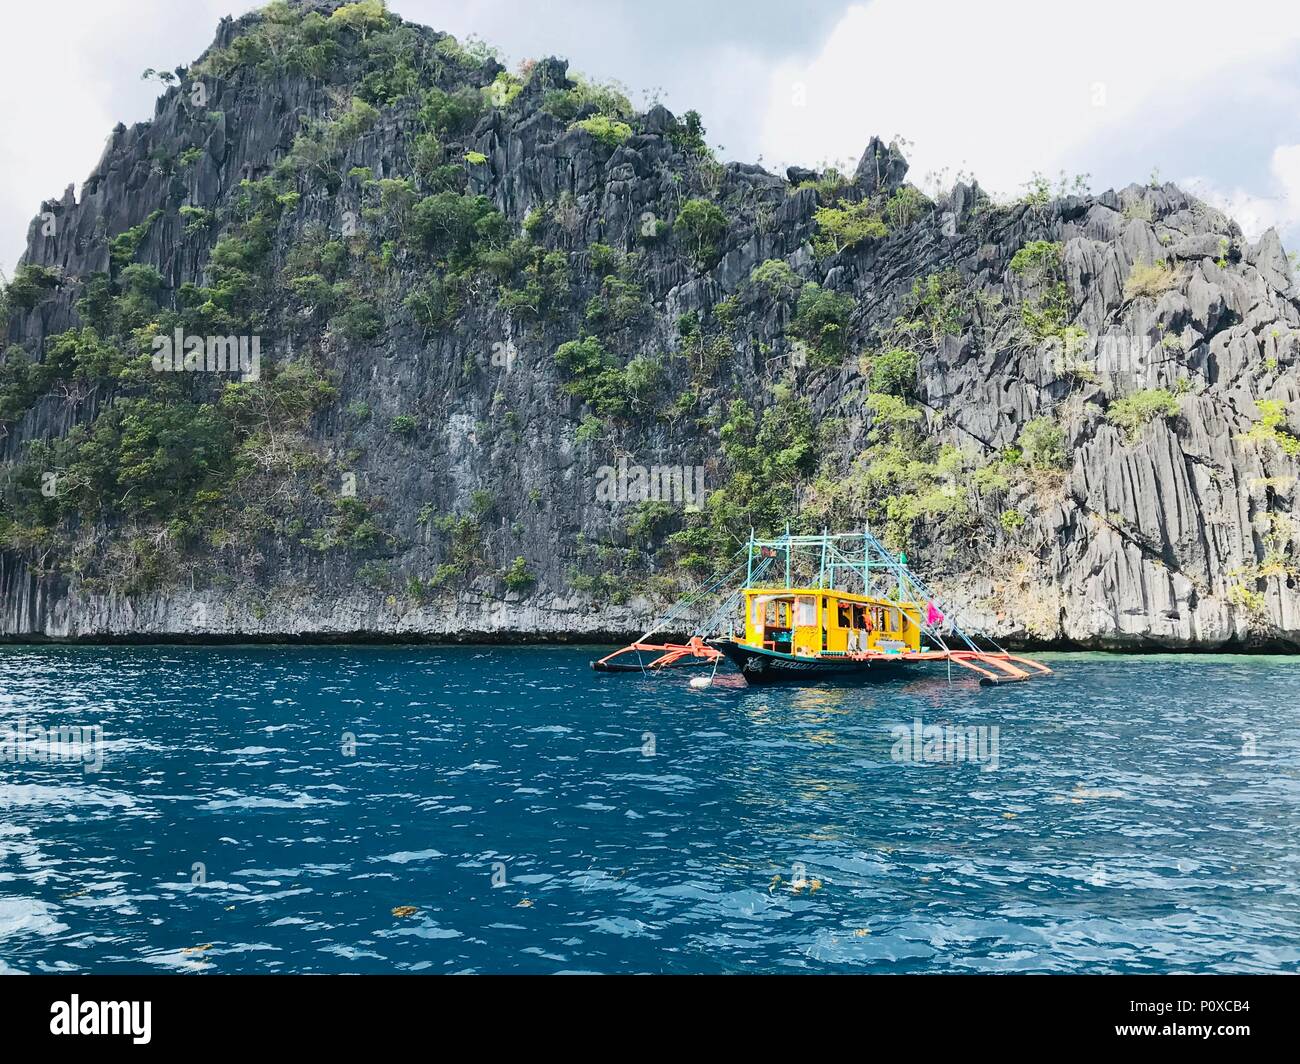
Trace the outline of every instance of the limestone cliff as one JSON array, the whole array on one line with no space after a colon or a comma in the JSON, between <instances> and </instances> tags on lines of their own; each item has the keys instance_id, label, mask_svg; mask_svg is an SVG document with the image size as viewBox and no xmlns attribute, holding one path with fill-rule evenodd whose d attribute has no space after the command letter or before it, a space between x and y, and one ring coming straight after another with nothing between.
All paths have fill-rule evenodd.
<instances>
[{"instance_id":1,"label":"limestone cliff","mask_svg":"<svg viewBox=\"0 0 1300 1064\"><path fill-rule=\"evenodd\" d=\"M0 634L6 638L593 637L634 632L668 599L718 567L751 528L873 526L964 607L968 620L1024 645L1203 647L1300 644L1295 521L1300 310L1290 262L1273 232L1250 244L1233 222L1169 184L1093 194L1039 186L1010 204L963 184L932 200L909 184L899 150L873 139L853 175L719 163L706 146L698 116L634 110L615 88L582 82L551 58L510 73L488 54L392 16L373 0L347 5L307 0L222 23L207 54L171 75L151 121L117 129L81 192L41 206L22 265L7 288L0 376ZM214 369L207 350L226 337L257 340L260 362ZM172 372L156 338L197 336L204 353Z\"/></svg>"}]
</instances>

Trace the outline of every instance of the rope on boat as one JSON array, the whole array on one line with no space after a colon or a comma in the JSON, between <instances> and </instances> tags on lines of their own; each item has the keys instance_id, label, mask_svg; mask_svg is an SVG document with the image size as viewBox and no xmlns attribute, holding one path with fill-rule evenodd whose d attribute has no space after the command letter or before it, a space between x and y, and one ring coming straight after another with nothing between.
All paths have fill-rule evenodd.
<instances>
[{"instance_id":1,"label":"rope on boat","mask_svg":"<svg viewBox=\"0 0 1300 1064\"><path fill-rule=\"evenodd\" d=\"M868 529L863 534L877 550L889 568L901 581L905 581L926 600L937 604L951 623L952 633L962 640L973 652L982 653L981 649L959 626L956 619L956 613L945 601L941 600L906 566L895 558ZM931 635L947 653L950 649L940 633L923 620L919 620L918 626L927 634ZM913 600L918 599L914 593Z\"/></svg>"},{"instance_id":2,"label":"rope on boat","mask_svg":"<svg viewBox=\"0 0 1300 1064\"><path fill-rule=\"evenodd\" d=\"M732 584L747 567L747 561L720 576L704 587L681 598L645 632L636 642L644 643L654 634L665 629L672 620L679 619L691 608L707 597L716 594L722 586ZM701 629L700 634L706 634L718 618L726 615L743 596L743 587L729 594L722 604L704 619L703 623L692 627L692 634L696 634L695 629ZM767 557L753 570L752 579L764 575L771 566L775 558Z\"/></svg>"},{"instance_id":3,"label":"rope on boat","mask_svg":"<svg viewBox=\"0 0 1300 1064\"><path fill-rule=\"evenodd\" d=\"M682 621L688 612L717 593L724 586L737 581L742 570L749 569L749 560L747 550L745 562L722 574L701 588L681 598L638 639L623 651L631 650L636 654L637 666L643 677L650 673L640 651L654 633L667 628L669 624ZM692 643L697 635L702 639L733 610L743 598L744 588L740 587L727 595L720 605L701 622L690 624ZM765 575L774 562L774 555L764 559L750 570L751 581ZM712 661L713 669L708 682L711 686L722 654L714 652ZM650 666L667 665L669 655L661 654ZM658 649L670 651L677 649L666 646Z\"/></svg>"},{"instance_id":4,"label":"rope on boat","mask_svg":"<svg viewBox=\"0 0 1300 1064\"><path fill-rule=\"evenodd\" d=\"M730 593L711 614L706 617L697 627L700 634L706 636L721 626L728 616L733 614L737 606L743 601L745 588L739 587ZM750 574L750 585L754 587L773 565L776 557L770 556L761 560Z\"/></svg>"},{"instance_id":5,"label":"rope on boat","mask_svg":"<svg viewBox=\"0 0 1300 1064\"><path fill-rule=\"evenodd\" d=\"M745 566L739 565L696 592L688 594L673 604L668 611L655 621L652 625L636 642L646 642L652 634L664 629L670 621L679 616L705 596L717 592L720 586L735 579Z\"/></svg>"}]
</instances>

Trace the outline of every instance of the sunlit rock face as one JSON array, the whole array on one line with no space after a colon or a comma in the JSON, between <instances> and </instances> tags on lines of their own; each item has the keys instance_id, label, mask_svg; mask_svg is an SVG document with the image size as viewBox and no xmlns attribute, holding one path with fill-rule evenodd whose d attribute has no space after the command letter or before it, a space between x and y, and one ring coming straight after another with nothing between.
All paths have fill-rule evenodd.
<instances>
[{"instance_id":1,"label":"sunlit rock face","mask_svg":"<svg viewBox=\"0 0 1300 1064\"><path fill-rule=\"evenodd\" d=\"M42 205L8 302L0 397L0 452L6 484L0 519L0 634L10 638L594 638L634 633L757 529L872 527L929 577L968 622L1014 643L1126 647L1295 646L1300 640L1295 508L1300 314L1290 261L1273 231L1252 245L1229 219L1169 184L1100 193L1050 189L998 205L973 184L924 195L908 184L903 154L873 138L852 175L715 162L692 116L634 111L549 58L519 73L366 4L300 3L222 23L212 49L165 88L152 121L116 130L82 189ZM213 338L257 337L261 364L220 371L204 363ZM195 364L161 372L150 363L158 335L199 338Z\"/></svg>"}]
</instances>

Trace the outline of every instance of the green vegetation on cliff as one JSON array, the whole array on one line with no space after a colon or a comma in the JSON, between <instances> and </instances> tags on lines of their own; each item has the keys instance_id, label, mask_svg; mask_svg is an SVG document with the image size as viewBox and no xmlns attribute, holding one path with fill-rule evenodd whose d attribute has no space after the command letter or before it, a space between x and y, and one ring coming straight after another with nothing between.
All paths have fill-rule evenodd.
<instances>
[{"instance_id":1,"label":"green vegetation on cliff","mask_svg":"<svg viewBox=\"0 0 1300 1064\"><path fill-rule=\"evenodd\" d=\"M1127 460L1144 461L1159 418L1180 434L1229 353L1254 367L1254 422L1229 404L1216 440L1261 464L1260 519L1290 506L1284 479L1299 447L1286 397L1291 335L1215 335L1249 325L1222 271L1254 269L1231 242L1200 262L1180 258L1181 229L1219 224L1172 189L1061 205L1037 185L1023 201L997 205L972 184L932 199L910 185L898 150L873 139L859 165L773 173L715 158L699 114L637 109L618 86L588 82L551 59L507 69L489 48L405 23L379 2L305 4L283 0L222 27L219 46L169 80L154 120L115 134L103 169L0 293L0 444L4 449L0 544L33 572L90 590L360 587L389 613L512 597L572 607L571 593L619 602L666 594L718 570L750 533L873 526L895 547L951 570L1012 574L1072 563L1089 549L1079 492L1111 475L1086 465L1118 428ZM593 477L620 464L692 472L686 495L597 499ZM1140 324L1159 355L1131 382L1089 363L1092 342ZM1161 527L1151 514L1100 516L1165 565L1178 551L1134 531ZM158 340L198 338L197 365L157 365ZM259 366L207 366L228 340L259 343ZM1214 294L1199 301L1163 297L1192 278ZM1112 233L1169 253L1145 264Z\"/></svg>"}]
</instances>

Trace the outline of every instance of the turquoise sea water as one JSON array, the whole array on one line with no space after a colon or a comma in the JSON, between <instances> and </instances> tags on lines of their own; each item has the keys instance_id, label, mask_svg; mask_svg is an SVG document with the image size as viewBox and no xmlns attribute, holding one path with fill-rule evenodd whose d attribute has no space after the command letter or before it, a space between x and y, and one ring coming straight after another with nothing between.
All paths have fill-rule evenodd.
<instances>
[{"instance_id":1,"label":"turquoise sea water","mask_svg":"<svg viewBox=\"0 0 1300 1064\"><path fill-rule=\"evenodd\" d=\"M687 672L655 677L592 674L588 648L9 648L0 655L0 971L635 972L1297 971L1300 955L1300 658L1046 655L1056 677L990 690L944 674L880 684L749 687L723 671L709 690L691 689ZM988 728L961 760L927 761L916 723ZM48 730L75 726L49 760Z\"/></svg>"}]
</instances>

